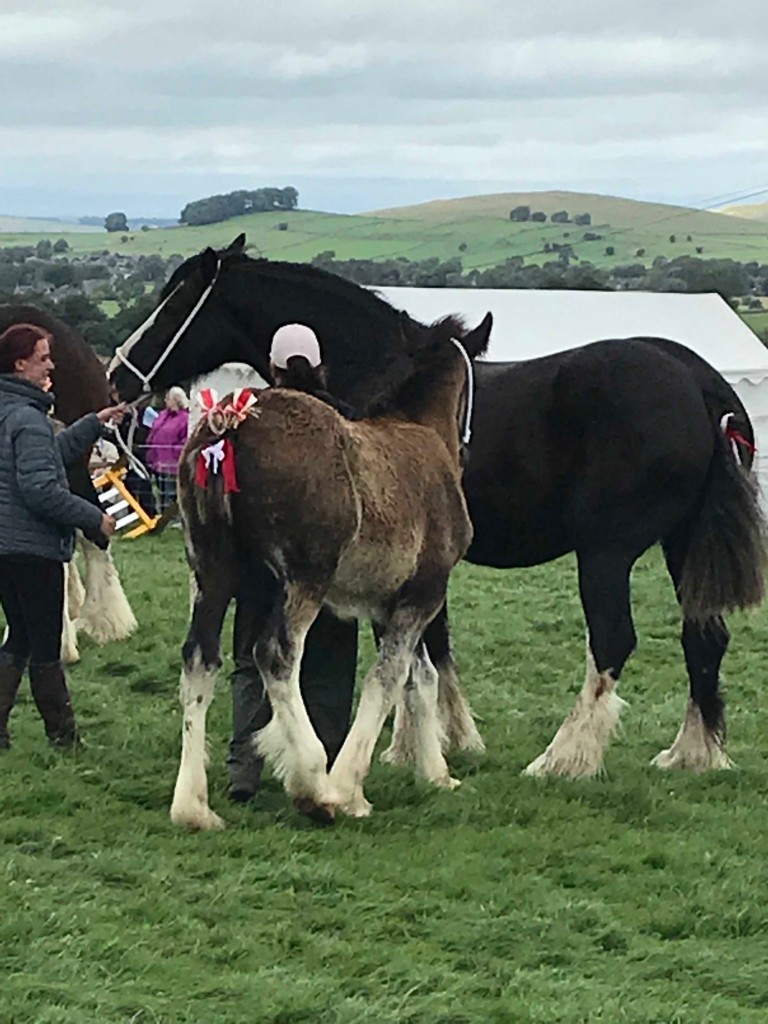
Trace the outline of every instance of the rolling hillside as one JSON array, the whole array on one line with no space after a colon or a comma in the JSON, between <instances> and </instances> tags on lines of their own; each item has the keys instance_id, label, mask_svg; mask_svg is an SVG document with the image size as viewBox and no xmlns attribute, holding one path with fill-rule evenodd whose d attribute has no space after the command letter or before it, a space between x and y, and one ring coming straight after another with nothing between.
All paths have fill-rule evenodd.
<instances>
[{"instance_id":1,"label":"rolling hillside","mask_svg":"<svg viewBox=\"0 0 768 1024\"><path fill-rule=\"evenodd\" d=\"M752 204L736 205L724 207L718 211L719 213L737 217L761 222L768 223L768 203L761 203L757 204Z\"/></svg>"},{"instance_id":2,"label":"rolling hillside","mask_svg":"<svg viewBox=\"0 0 768 1024\"><path fill-rule=\"evenodd\" d=\"M460 258L465 269L492 267L516 256L537 264L554 257L544 250L547 244L571 244L577 257L602 266L641 261L649 265L656 256L700 255L704 258L729 257L738 260L768 262L768 226L757 221L684 208L581 193L549 192L500 194L439 201L355 216L303 211L252 214L221 223L197 227L174 227L114 234L69 232L57 228L53 234L0 233L0 245L33 244L37 237L65 237L76 254L106 249L134 254L191 255L207 245L221 246L245 230L253 254L295 261L307 261L322 251L332 250L338 259ZM549 214L566 209L571 216L589 212L592 222L589 226L530 222L512 223L508 211L521 204ZM599 236L596 240L584 240L586 231Z\"/></svg>"},{"instance_id":3,"label":"rolling hillside","mask_svg":"<svg viewBox=\"0 0 768 1024\"><path fill-rule=\"evenodd\" d=\"M6 234L21 233L28 235L35 235L46 232L55 232L57 238L66 233L93 233L96 228L54 218L47 218L25 217L0 214L0 237Z\"/></svg>"}]
</instances>

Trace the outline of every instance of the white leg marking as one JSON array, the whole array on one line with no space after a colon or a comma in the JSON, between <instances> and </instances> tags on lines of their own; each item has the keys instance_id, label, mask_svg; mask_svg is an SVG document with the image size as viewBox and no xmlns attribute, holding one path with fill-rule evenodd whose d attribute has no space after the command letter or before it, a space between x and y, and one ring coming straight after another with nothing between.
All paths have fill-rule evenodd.
<instances>
[{"instance_id":1,"label":"white leg marking","mask_svg":"<svg viewBox=\"0 0 768 1024\"><path fill-rule=\"evenodd\" d=\"M66 578L68 607L70 616L74 622L80 614L85 598L85 589L78 568L77 563L74 558L68 563L66 563Z\"/></svg>"},{"instance_id":2,"label":"white leg marking","mask_svg":"<svg viewBox=\"0 0 768 1024\"><path fill-rule=\"evenodd\" d=\"M421 644L412 662L412 672L415 685L412 690L412 701L414 728L416 739L415 749L416 771L431 783L442 788L454 789L460 785L459 780L451 777L443 752L445 748L445 733L438 714L438 674L429 657L425 645Z\"/></svg>"},{"instance_id":3,"label":"white leg marking","mask_svg":"<svg viewBox=\"0 0 768 1024\"><path fill-rule=\"evenodd\" d=\"M372 808L363 794L363 784L369 769L374 748L387 715L395 702L401 699L411 663L411 640L406 637L396 645L385 637L381 645L378 658L366 677L354 722L329 775L334 802L343 812L356 817L368 816Z\"/></svg>"},{"instance_id":4,"label":"white leg marking","mask_svg":"<svg viewBox=\"0 0 768 1024\"><path fill-rule=\"evenodd\" d=\"M256 734L254 743L258 752L269 763L277 777L282 780L287 793L295 798L306 797L318 804L328 804L327 756L324 749L311 724L300 690L300 668L307 628L293 636L294 655L287 680L271 676L260 666L272 708L272 720Z\"/></svg>"},{"instance_id":5,"label":"white leg marking","mask_svg":"<svg viewBox=\"0 0 768 1024\"><path fill-rule=\"evenodd\" d=\"M700 710L693 702L689 700L684 721L671 747L662 751L650 762L660 769L683 768L698 774L711 770L729 769L734 767L724 748L722 738L705 726Z\"/></svg>"},{"instance_id":6,"label":"white leg marking","mask_svg":"<svg viewBox=\"0 0 768 1024\"><path fill-rule=\"evenodd\" d=\"M182 754L170 814L173 823L201 830L223 829L224 821L209 808L208 799L205 740L207 711L213 697L214 684L217 672L213 669L208 670L202 665L199 653L197 653L190 668L184 667L181 674L180 687L180 697L182 708Z\"/></svg>"},{"instance_id":7,"label":"white leg marking","mask_svg":"<svg viewBox=\"0 0 768 1024\"><path fill-rule=\"evenodd\" d=\"M616 682L609 671L598 673L593 658L588 648L587 657L587 669L585 682L573 708L544 752L526 767L525 774L533 776L559 775L574 778L590 777L600 773L603 766L603 754L618 723L621 712L627 704L613 692Z\"/></svg>"},{"instance_id":8,"label":"white leg marking","mask_svg":"<svg viewBox=\"0 0 768 1024\"><path fill-rule=\"evenodd\" d=\"M439 682L438 689L438 707L445 738L443 749L446 753L453 749L480 752L486 751L485 744L478 730L469 705L461 690L457 669L452 657L438 667Z\"/></svg>"},{"instance_id":9,"label":"white leg marking","mask_svg":"<svg viewBox=\"0 0 768 1024\"><path fill-rule=\"evenodd\" d=\"M64 603L62 621L61 658L65 664L73 664L79 661L80 657L77 642L77 632L75 624L76 612L73 613L73 591L77 591L72 582L73 577L79 578L76 567L73 562L65 563L64 570L65 574L64 589ZM82 582L79 587L82 591Z\"/></svg>"},{"instance_id":10,"label":"white leg marking","mask_svg":"<svg viewBox=\"0 0 768 1024\"><path fill-rule=\"evenodd\" d=\"M85 559L85 601L77 624L97 643L101 644L124 639L131 635L137 627L137 622L125 595L110 550L104 551L84 538L81 543Z\"/></svg>"},{"instance_id":11,"label":"white leg marking","mask_svg":"<svg viewBox=\"0 0 768 1024\"><path fill-rule=\"evenodd\" d=\"M403 765L415 763L416 759L416 740L412 708L412 681L409 679L395 707L393 729L390 744L381 754L380 759L382 763L394 765Z\"/></svg>"}]
</instances>

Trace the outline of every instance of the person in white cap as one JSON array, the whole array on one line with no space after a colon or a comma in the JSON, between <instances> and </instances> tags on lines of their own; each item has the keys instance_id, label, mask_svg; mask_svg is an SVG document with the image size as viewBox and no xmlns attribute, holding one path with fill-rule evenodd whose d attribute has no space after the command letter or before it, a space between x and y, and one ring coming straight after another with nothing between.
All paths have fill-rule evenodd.
<instances>
[{"instance_id":1,"label":"person in white cap","mask_svg":"<svg viewBox=\"0 0 768 1024\"><path fill-rule=\"evenodd\" d=\"M346 418L357 419L353 408L328 391L328 373L322 362L321 349L315 332L305 324L292 323L281 326L274 334L270 354L270 372L275 386L303 391L330 405Z\"/></svg>"},{"instance_id":2,"label":"person in white cap","mask_svg":"<svg viewBox=\"0 0 768 1024\"><path fill-rule=\"evenodd\" d=\"M263 761L254 750L253 735L271 719L271 710L253 655L254 640L268 617L274 599L273 576L262 564L243 565L238 585L233 638L235 668L230 678L232 698L232 731L227 758L230 800L245 803L255 796L259 787ZM357 624L337 620L329 611L323 610L308 635L301 671L301 688L309 716L331 763L341 747L349 727L354 687L357 650ZM346 418L356 418L353 409L327 391L327 374L317 337L309 326L294 323L282 326L274 334L270 354L270 372L274 385L303 391L330 405Z\"/></svg>"}]
</instances>

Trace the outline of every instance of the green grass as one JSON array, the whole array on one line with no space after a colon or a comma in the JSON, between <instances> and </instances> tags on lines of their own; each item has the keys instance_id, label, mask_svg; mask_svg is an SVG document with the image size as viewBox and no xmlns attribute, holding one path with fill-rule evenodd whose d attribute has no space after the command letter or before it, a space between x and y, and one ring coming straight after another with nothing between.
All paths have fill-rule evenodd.
<instances>
[{"instance_id":1,"label":"green grass","mask_svg":"<svg viewBox=\"0 0 768 1024\"><path fill-rule=\"evenodd\" d=\"M623 733L609 752L605 779L579 783L523 779L519 772L550 740L581 684L584 638L573 561L507 574L460 565L451 587L458 660L488 745L487 755L453 760L464 785L454 793L431 791L405 771L375 764L366 789L375 813L366 821L342 820L331 830L316 829L298 817L271 778L253 809L227 805L223 761L230 709L224 682L210 714L212 804L231 824L225 833L195 835L174 829L167 818L179 750L178 651L186 623L186 573L178 532L118 544L116 557L141 625L131 641L101 649L83 643L83 660L70 674L86 748L74 757L48 752L33 705L26 695L12 718L15 747L0 760L0 1020L5 1024L360 1024L441 1024L623 1022L764 1022L768 1011L768 800L763 684L768 645L766 613L736 619L727 663L732 753L740 770L704 777L658 773L647 762L675 736L686 694L676 608L657 553L644 559L634 574L634 599L640 646L621 683L629 703ZM367 635L361 661L372 657Z\"/></svg>"},{"instance_id":2,"label":"green grass","mask_svg":"<svg viewBox=\"0 0 768 1024\"><path fill-rule=\"evenodd\" d=\"M245 231L253 252L275 259L305 262L322 251L333 250L338 258L381 259L404 257L412 260L461 257L464 270L494 266L513 256L523 256L527 262L539 263L554 258L543 251L544 242L572 243L577 255L602 267L637 261L636 250L645 248L644 262L649 266L655 256L695 255L696 246L703 247L702 257L768 261L768 226L757 221L677 207L586 194L556 192L481 196L416 205L368 215L353 216L304 211L253 214L217 224L195 227L178 227L108 234L54 232L49 236L26 233L0 233L0 246L34 244L39 237L65 237L75 255L104 249L133 254L192 255L208 245L216 247L229 243L240 231ZM564 208L572 215L590 211L593 222L590 226L509 222L509 210L523 203L548 214ZM602 234L600 241L583 242L585 230ZM616 254L607 257L605 248L613 245ZM277 229L282 221L289 225L286 231Z\"/></svg>"}]
</instances>

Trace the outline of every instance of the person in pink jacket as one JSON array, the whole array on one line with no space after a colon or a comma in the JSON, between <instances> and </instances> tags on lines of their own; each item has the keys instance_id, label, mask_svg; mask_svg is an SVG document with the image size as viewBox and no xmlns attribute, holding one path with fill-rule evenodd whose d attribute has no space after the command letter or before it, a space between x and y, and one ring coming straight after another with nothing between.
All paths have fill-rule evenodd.
<instances>
[{"instance_id":1,"label":"person in pink jacket","mask_svg":"<svg viewBox=\"0 0 768 1024\"><path fill-rule=\"evenodd\" d=\"M164 408L153 422L147 440L146 463L155 478L159 494L159 504L161 513L176 501L176 490L177 468L182 449L187 439L189 415L189 399L181 387L171 387L167 393Z\"/></svg>"}]
</instances>

